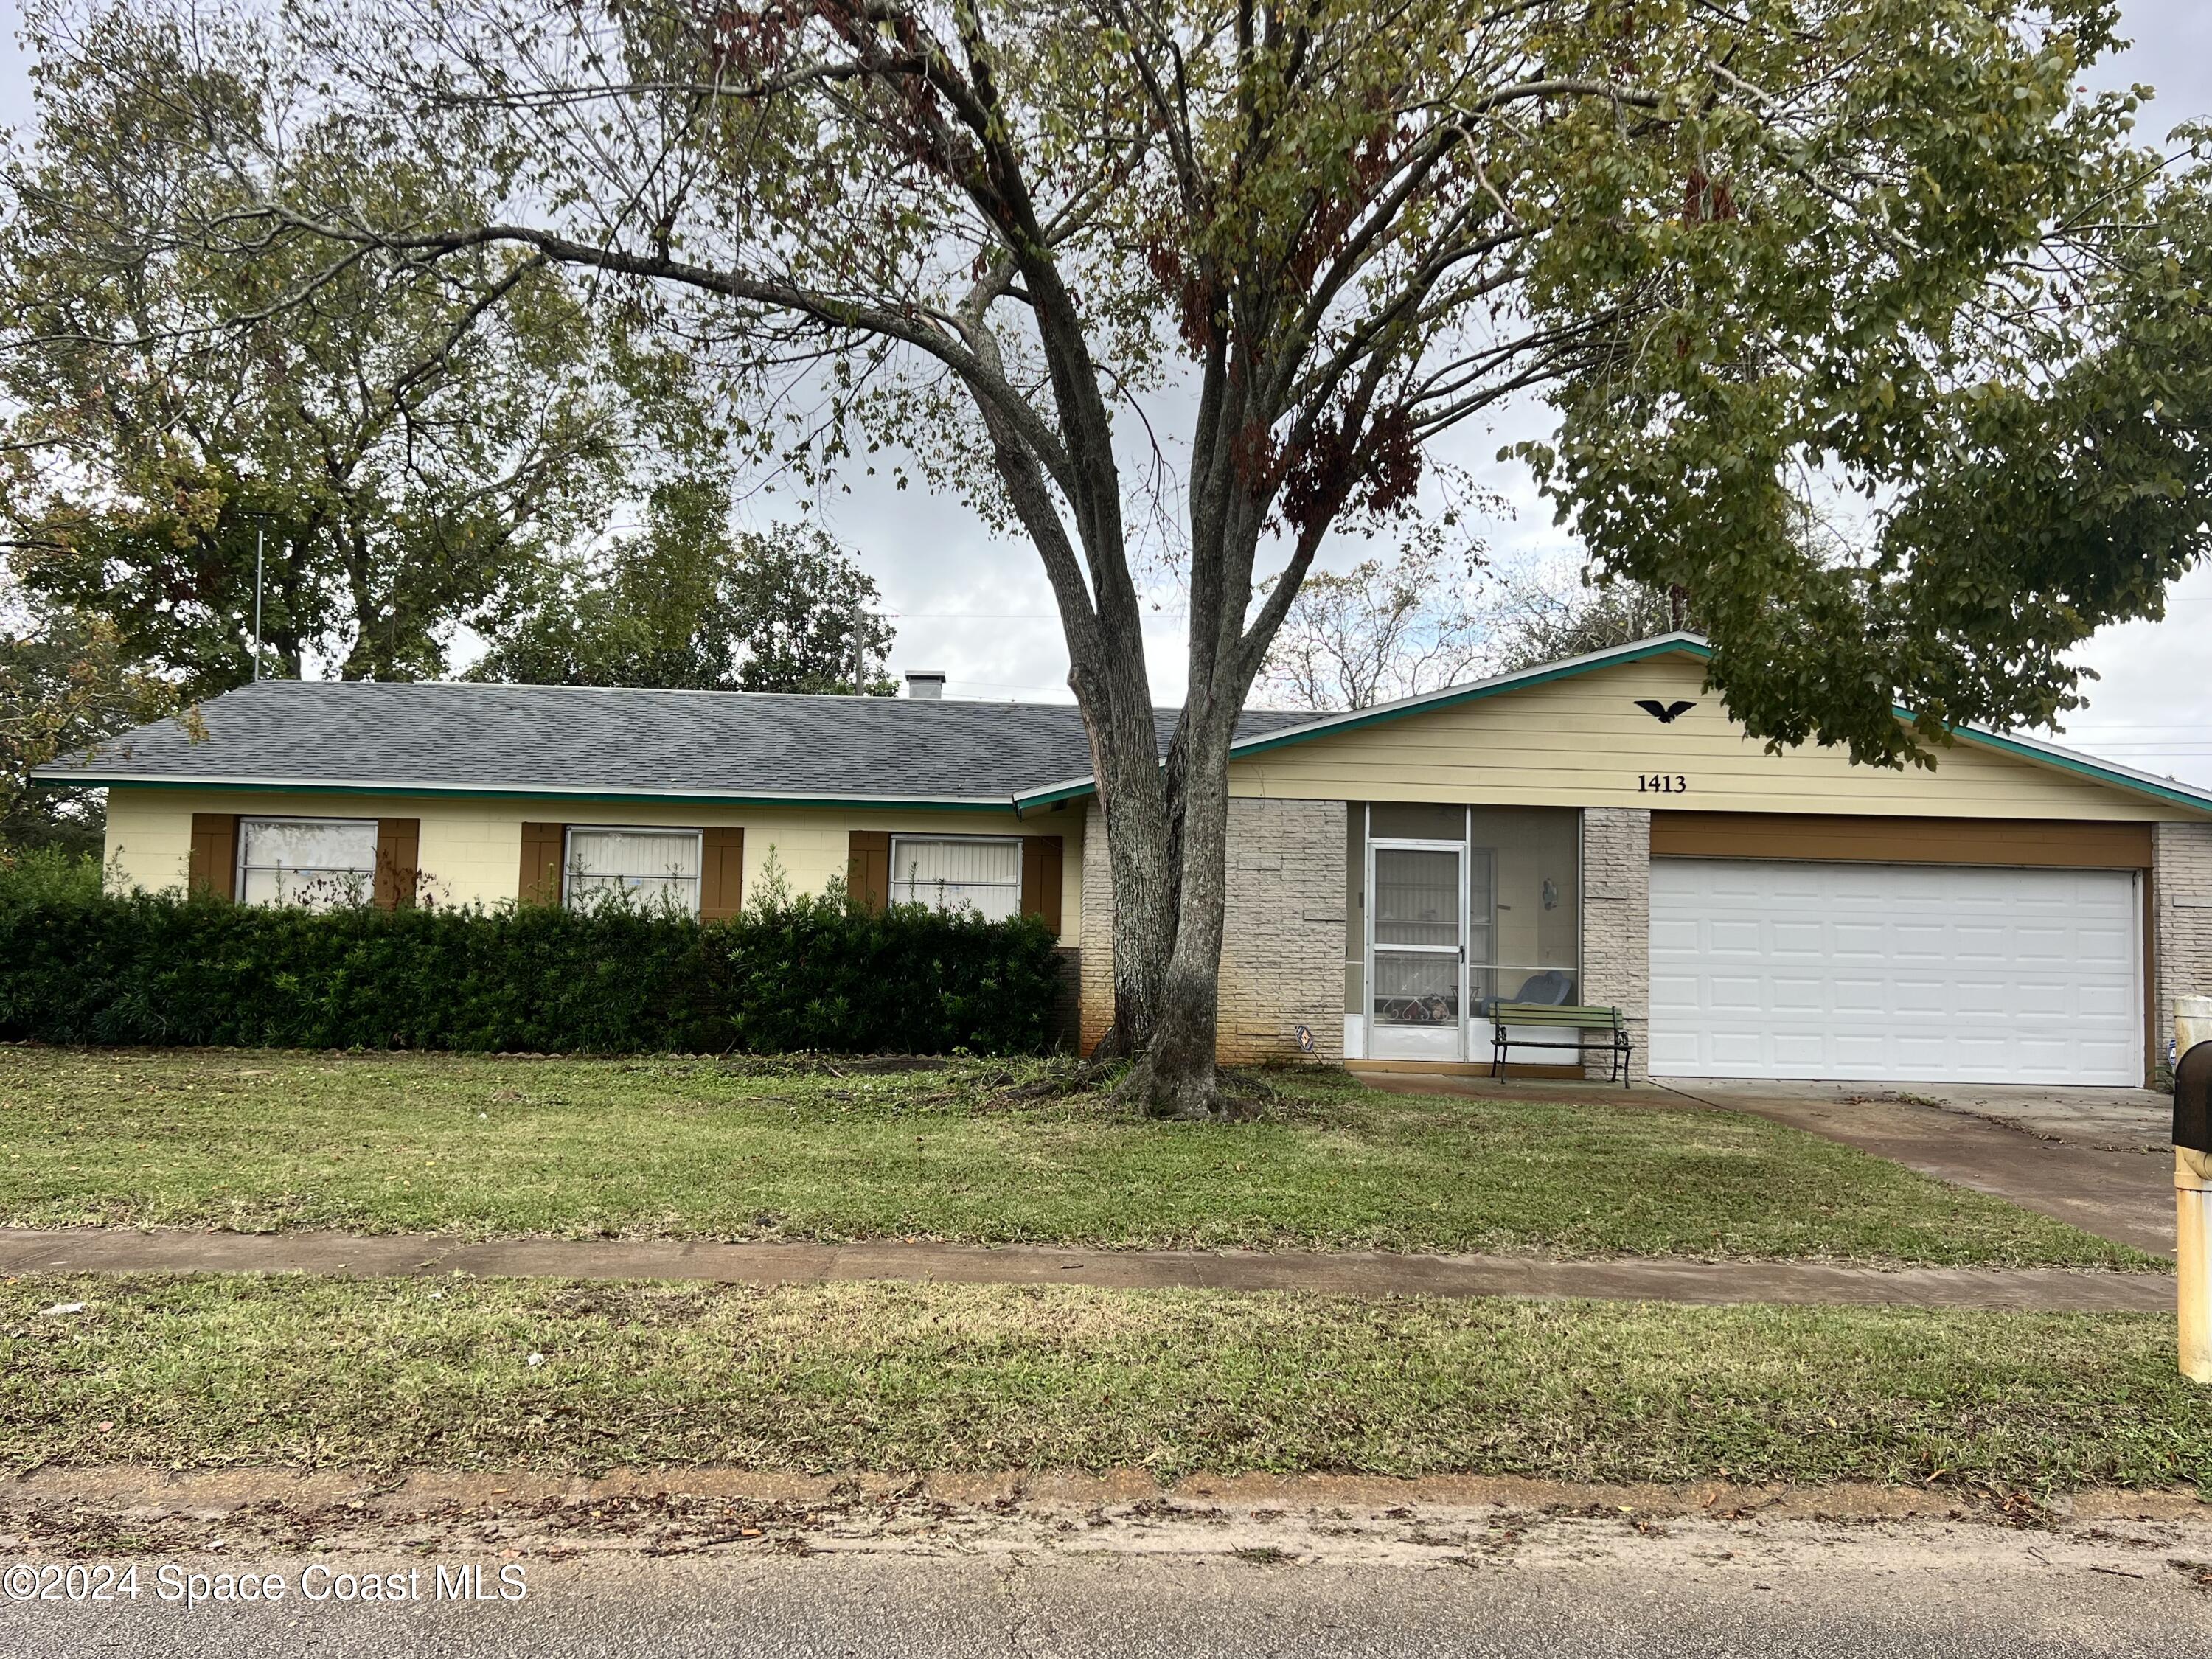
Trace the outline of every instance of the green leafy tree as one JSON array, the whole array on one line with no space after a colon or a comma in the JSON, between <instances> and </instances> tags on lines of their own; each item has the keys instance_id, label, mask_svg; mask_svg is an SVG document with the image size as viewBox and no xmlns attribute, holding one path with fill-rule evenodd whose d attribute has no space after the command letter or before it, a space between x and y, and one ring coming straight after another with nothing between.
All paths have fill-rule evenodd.
<instances>
[{"instance_id":1,"label":"green leafy tree","mask_svg":"<svg viewBox=\"0 0 2212 1659\"><path fill-rule=\"evenodd\" d=\"M882 672L896 634L878 611L878 590L852 556L820 532L788 526L733 536L728 529L728 493L717 484L692 482L663 486L651 498L642 533L618 540L594 570L557 576L517 615L498 629L491 648L471 672L471 678L524 683L792 692L893 694L896 684Z\"/></svg>"},{"instance_id":2,"label":"green leafy tree","mask_svg":"<svg viewBox=\"0 0 2212 1659\"><path fill-rule=\"evenodd\" d=\"M98 858L104 824L103 802L97 792L29 787L29 770L64 753L101 749L128 728L175 714L197 731L197 715L181 702L174 684L134 664L121 648L114 626L103 618L66 613L21 617L17 627L0 631L0 864L26 851L49 848Z\"/></svg>"},{"instance_id":3,"label":"green leafy tree","mask_svg":"<svg viewBox=\"0 0 2212 1659\"><path fill-rule=\"evenodd\" d=\"M44 51L34 70L39 117L29 149L0 174L0 387L6 410L0 509L12 570L33 600L68 616L104 618L127 658L173 671L190 695L208 695L252 678L258 556L266 569L260 616L265 672L295 677L311 650L349 678L411 678L441 672L448 632L604 511L622 474L622 397L583 310L546 262L508 248L434 267L380 252L329 270L317 250L272 235L243 258L210 263L179 246L179 230L243 206L222 157L228 134L267 143L270 121L301 92L296 70L241 31L191 39L174 23L140 28L111 15L91 19L76 52ZM290 135L287 164L321 202L338 196L371 214L444 219L470 205L446 196L436 169L398 162L374 136L335 116Z\"/></svg>"},{"instance_id":4,"label":"green leafy tree","mask_svg":"<svg viewBox=\"0 0 2212 1659\"><path fill-rule=\"evenodd\" d=\"M215 108L242 209L179 233L210 263L313 246L333 278L367 258L470 272L497 249L592 275L611 324L712 350L760 456L814 477L884 444L1035 548L1054 590L1096 762L1112 887L1115 1032L1138 1056L1126 1088L1152 1111L1212 1111L1233 723L1316 556L1332 535L1413 515L1433 441L1540 387L1559 430L1523 453L1607 574L1697 596L1721 696L1755 732L1898 763L1948 719L2042 720L2073 694L2063 649L2102 622L2155 612L2165 584L2205 551L2204 402L2212 381L2200 173L2166 176L2131 137L2135 99L2077 94L2081 69L2113 44L2111 0L1540 0L1471 9L1461 0L821 0L809 6L486 0L382 7L295 0L285 48L313 66L299 119L340 111L360 143L388 144L398 176L434 157L455 182L416 203L314 191L276 147ZM1187 700L1162 764L1135 565L1166 521L1187 593ZM1872 503L1870 537L1855 556L1814 556L1791 532L1823 486ZM1917 739L1890 715L1894 698L1929 712Z\"/></svg>"}]
</instances>

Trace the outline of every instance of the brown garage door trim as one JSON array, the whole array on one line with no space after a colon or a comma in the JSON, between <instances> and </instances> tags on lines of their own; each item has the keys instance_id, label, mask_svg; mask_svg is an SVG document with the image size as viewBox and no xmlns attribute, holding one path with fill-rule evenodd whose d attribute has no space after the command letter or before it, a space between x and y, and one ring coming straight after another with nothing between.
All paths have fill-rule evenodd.
<instances>
[{"instance_id":1,"label":"brown garage door trim","mask_svg":"<svg viewBox=\"0 0 2212 1659\"><path fill-rule=\"evenodd\" d=\"M1838 815L1654 811L1651 830L1651 856L2047 868L2122 869L2141 872L2141 993L2143 1004L2145 1086L2154 1086L2159 1043L2154 942L2153 826L2147 823L1879 817Z\"/></svg>"},{"instance_id":2,"label":"brown garage door trim","mask_svg":"<svg viewBox=\"0 0 2212 1659\"><path fill-rule=\"evenodd\" d=\"M1679 811L1653 812L1650 854L1658 856L2034 867L2148 870L2152 866L2152 826L2147 823Z\"/></svg>"}]
</instances>

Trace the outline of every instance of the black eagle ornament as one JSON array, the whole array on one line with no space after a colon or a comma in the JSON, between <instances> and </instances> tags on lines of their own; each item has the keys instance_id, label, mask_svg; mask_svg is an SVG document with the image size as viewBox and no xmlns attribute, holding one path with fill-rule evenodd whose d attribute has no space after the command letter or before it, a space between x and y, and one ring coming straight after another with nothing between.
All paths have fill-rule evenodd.
<instances>
[{"instance_id":1,"label":"black eagle ornament","mask_svg":"<svg viewBox=\"0 0 2212 1659\"><path fill-rule=\"evenodd\" d=\"M1684 700L1664 704L1656 699L1640 699L1636 701L1636 706L1650 714L1662 724L1670 724L1680 715L1696 706L1694 701Z\"/></svg>"}]
</instances>

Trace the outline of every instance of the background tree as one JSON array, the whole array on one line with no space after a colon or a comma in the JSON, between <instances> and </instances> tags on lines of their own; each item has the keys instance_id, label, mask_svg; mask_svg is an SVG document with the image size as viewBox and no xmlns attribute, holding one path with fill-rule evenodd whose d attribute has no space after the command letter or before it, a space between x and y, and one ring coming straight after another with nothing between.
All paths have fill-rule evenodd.
<instances>
[{"instance_id":1,"label":"background tree","mask_svg":"<svg viewBox=\"0 0 2212 1659\"><path fill-rule=\"evenodd\" d=\"M429 266L375 251L332 269L299 249L268 249L252 260L205 261L179 245L175 228L240 206L224 150L234 137L262 144L300 88L290 67L247 33L188 40L174 28L131 27L96 17L82 45L98 62L48 54L35 70L40 118L32 147L0 177L0 390L6 410L0 508L10 566L30 599L64 617L103 619L125 659L170 670L187 696L204 696L251 678L257 544L265 548L264 666L295 677L311 650L349 678L408 678L441 672L447 633L605 510L623 475L624 404L618 373L559 271L512 249ZM295 164L325 192L380 214L446 219L470 204L440 197L441 177L336 114L287 133Z\"/></svg>"},{"instance_id":2,"label":"background tree","mask_svg":"<svg viewBox=\"0 0 2212 1659\"><path fill-rule=\"evenodd\" d=\"M1629 580L1593 580L1581 567L1567 561L1544 561L1497 574L1481 605L1486 662L1491 672L1512 672L1700 626L1688 594L1679 589L1656 589Z\"/></svg>"},{"instance_id":3,"label":"background tree","mask_svg":"<svg viewBox=\"0 0 2212 1659\"><path fill-rule=\"evenodd\" d=\"M1874 763L1919 754L1889 713L1900 696L1928 720L2045 720L2072 694L2063 649L2104 621L2146 613L2206 545L2203 408L2212 375L2192 179L2168 186L2129 137L2133 100L2075 95L2076 76L2112 41L2110 0L1753 0L1731 7L1545 0L1470 8L1461 0L822 0L812 5L580 0L296 0L287 44L314 65L301 119L343 118L410 167L437 157L456 181L417 205L325 190L292 149L210 106L243 207L173 231L210 262L317 260L333 278L367 258L471 271L495 248L595 274L611 319L715 349L761 452L805 470L885 442L1034 544L1054 589L1094 757L1113 887L1116 1032L1139 1052L1127 1088L1153 1111L1212 1109L1231 732L1284 615L1329 535L1413 514L1429 445L1448 430L1542 386L1559 430L1522 451L1607 574L1695 594L1717 647L1711 673L1731 711L1776 741L1835 740ZM1162 762L1131 553L1132 458L1173 414L1152 465L1172 472L1187 590L1187 701ZM1864 556L1825 563L1790 534L1823 478L1881 506ZM73 39L65 18L33 9L42 43Z\"/></svg>"},{"instance_id":4,"label":"background tree","mask_svg":"<svg viewBox=\"0 0 2212 1659\"><path fill-rule=\"evenodd\" d=\"M1266 661L1260 688L1282 707L1333 710L1357 709L1440 689L1473 677L1489 654L1489 629L1468 599L1469 568L1432 548L1415 546L1387 566L1378 559L1365 560L1346 572L1310 572L1285 613Z\"/></svg>"},{"instance_id":5,"label":"background tree","mask_svg":"<svg viewBox=\"0 0 2212 1659\"><path fill-rule=\"evenodd\" d=\"M29 787L28 771L62 753L100 748L123 730L179 712L196 731L196 715L182 707L174 684L135 665L121 649L113 627L103 619L68 614L31 617L17 603L10 605L15 624L0 630L0 861L8 861L26 850L50 847L97 858L104 825L103 799L98 792Z\"/></svg>"},{"instance_id":6,"label":"background tree","mask_svg":"<svg viewBox=\"0 0 2212 1659\"><path fill-rule=\"evenodd\" d=\"M893 694L896 685L884 672L896 633L878 611L879 591L851 554L819 531L787 526L733 536L728 528L728 491L718 484L695 481L661 487L652 495L642 533L617 540L592 570L554 572L515 617L495 626L491 647L470 672L470 678L525 683L791 692Z\"/></svg>"}]
</instances>

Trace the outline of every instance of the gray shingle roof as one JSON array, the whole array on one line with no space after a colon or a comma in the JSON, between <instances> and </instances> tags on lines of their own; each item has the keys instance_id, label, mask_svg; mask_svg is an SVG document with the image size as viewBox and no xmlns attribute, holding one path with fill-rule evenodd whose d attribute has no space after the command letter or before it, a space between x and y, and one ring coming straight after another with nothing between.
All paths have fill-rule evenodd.
<instances>
[{"instance_id":1,"label":"gray shingle roof","mask_svg":"<svg viewBox=\"0 0 2212 1659\"><path fill-rule=\"evenodd\" d=\"M1012 795L1088 776L1091 768L1086 736L1074 706L717 692L456 684L263 681L218 696L200 707L206 738L196 742L176 720L142 726L85 755L42 766L33 775L46 782L187 781L538 793L1006 802ZM1239 726L1243 735L1311 720L1309 714L1252 712ZM1163 744L1176 711L1158 715Z\"/></svg>"}]
</instances>

